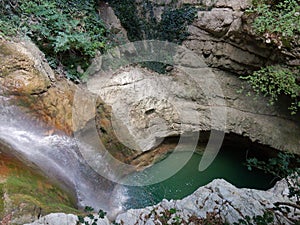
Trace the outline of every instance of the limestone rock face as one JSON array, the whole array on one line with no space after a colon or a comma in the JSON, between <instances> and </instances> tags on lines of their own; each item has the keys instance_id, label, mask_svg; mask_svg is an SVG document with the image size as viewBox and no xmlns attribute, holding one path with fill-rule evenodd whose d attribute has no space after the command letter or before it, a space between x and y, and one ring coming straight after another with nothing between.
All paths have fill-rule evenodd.
<instances>
[{"instance_id":1,"label":"limestone rock face","mask_svg":"<svg viewBox=\"0 0 300 225\"><path fill-rule=\"evenodd\" d=\"M251 25L254 19L244 11L251 6L251 0L179 0L177 1L150 1L151 5L152 13L156 20L160 21L163 12L171 8L179 8L186 4L193 6L198 10L197 15L194 21L188 28L190 35L183 43L187 48L204 57L205 62L211 67L218 68L236 73L242 75L249 73L267 64L272 64L284 61L291 65L299 65L299 51L300 47L299 42L299 37L295 37L291 44L291 48L282 47L280 50L276 45L266 43L266 39L255 34ZM144 16L144 19L150 20L149 15L143 15L143 1L136 0L137 5L140 12L140 16Z\"/></svg>"},{"instance_id":2,"label":"limestone rock face","mask_svg":"<svg viewBox=\"0 0 300 225\"><path fill-rule=\"evenodd\" d=\"M75 130L79 129L84 124L73 124L73 100L75 93L83 92L82 88L78 87L73 83L64 79L56 79L54 72L49 66L41 51L29 40L9 41L4 41L0 40L0 94L7 96L16 104L23 107L25 114L41 123L46 122L45 125L54 127L47 135L51 135L56 130L62 130L70 134ZM74 108L74 113L79 113L82 123L85 123L93 117L95 113L91 115L84 111L86 102L91 98L88 94L77 102L80 108Z\"/></svg>"},{"instance_id":3,"label":"limestone rock face","mask_svg":"<svg viewBox=\"0 0 300 225\"><path fill-rule=\"evenodd\" d=\"M9 93L20 95L27 95L38 94L46 91L51 85L50 80L54 78L54 74L47 63L46 64L42 53L38 50L36 46L29 41L12 42L8 41L0 41L0 83L3 88Z\"/></svg>"},{"instance_id":4,"label":"limestone rock face","mask_svg":"<svg viewBox=\"0 0 300 225\"><path fill-rule=\"evenodd\" d=\"M112 77L100 76L95 76L88 85L90 90L100 96L104 102L111 106L115 119L113 125L114 132L120 141L131 148L141 152L150 150L159 145L165 137L179 136L185 133L201 131L219 130L228 133L233 133L248 137L253 141L281 150L289 151L299 154L299 142L300 124L297 118L290 117L289 112L284 112L274 106L268 106L267 99L261 96L255 98L238 93L241 87L247 84L232 74L223 71L206 68L202 68L193 75L174 70L171 74L163 76L139 67L129 67L114 73ZM249 92L246 87L245 92Z\"/></svg>"},{"instance_id":5,"label":"limestone rock face","mask_svg":"<svg viewBox=\"0 0 300 225\"><path fill-rule=\"evenodd\" d=\"M290 202L284 193L287 188L286 184L277 188L277 193L273 193L273 190L266 191L262 191L250 189L239 189L222 179L216 179L207 185L198 189L191 195L181 200L164 200L160 203L154 206L147 207L143 209L132 209L117 216L116 222L123 224L160 224L160 215L161 215L168 210L175 209L175 213L168 219L168 224L172 224L176 217L181 219L186 222L181 224L199 224L193 222L193 217L202 218L206 218L208 213L214 213L214 215L231 224L246 216L262 215L265 209L274 207L274 202ZM288 222L283 220L287 224L291 224Z\"/></svg>"},{"instance_id":6,"label":"limestone rock face","mask_svg":"<svg viewBox=\"0 0 300 225\"><path fill-rule=\"evenodd\" d=\"M281 55L279 50L271 46L269 46L257 37L250 33L246 32L245 23L243 20L244 10L247 4L246 1L236 1L236 5L230 1L216 1L216 3L208 6L213 8L210 10L198 11L198 15L194 22L189 28L190 36L184 43L185 46L197 53L204 56L206 63L212 67L216 67L240 74L248 73L262 66L267 62L269 63L279 61L282 56Z\"/></svg>"},{"instance_id":7,"label":"limestone rock face","mask_svg":"<svg viewBox=\"0 0 300 225\"><path fill-rule=\"evenodd\" d=\"M120 43L129 42L127 37L127 33L125 29L122 26L119 19L115 14L112 8L105 2L100 2L99 5L99 12L102 19L105 23L109 29L115 36L114 38L117 43L119 42Z\"/></svg>"},{"instance_id":8,"label":"limestone rock face","mask_svg":"<svg viewBox=\"0 0 300 225\"><path fill-rule=\"evenodd\" d=\"M248 216L253 216L262 215L266 209L270 209L274 207L276 202L281 202L292 203L288 197L288 188L287 183L283 180L278 182L272 189L265 191L244 188L242 189L237 188L223 179L217 179L198 189L191 195L181 200L164 200L156 205L140 209L131 209L117 215L115 222L126 225L137 224L162 224L161 218L168 224L174 224L179 217L182 224L199 224L198 221L211 215L218 218L222 221L232 224ZM77 216L70 214L56 213L52 213L32 223L25 225L40 225L44 224L55 225L75 225L77 220ZM277 212L277 217L279 221L275 220L275 224L292 224L279 212ZM105 217L104 219L99 219L96 224L99 225L105 225L114 224ZM296 219L297 213L288 213L288 217ZM171 214L165 213L171 210Z\"/></svg>"}]
</instances>

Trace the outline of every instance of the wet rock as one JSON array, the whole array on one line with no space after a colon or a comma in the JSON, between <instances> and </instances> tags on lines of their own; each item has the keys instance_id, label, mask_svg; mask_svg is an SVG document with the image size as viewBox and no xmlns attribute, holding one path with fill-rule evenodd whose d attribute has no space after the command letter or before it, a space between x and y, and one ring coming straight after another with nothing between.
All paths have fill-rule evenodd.
<instances>
[{"instance_id":1,"label":"wet rock","mask_svg":"<svg viewBox=\"0 0 300 225\"><path fill-rule=\"evenodd\" d=\"M10 151L7 147L2 144L0 139L0 219L0 225L12 225L22 224L33 221L44 215L62 210L75 213L77 210L74 208L73 201L69 196L32 169L14 157L5 153Z\"/></svg>"},{"instance_id":2,"label":"wet rock","mask_svg":"<svg viewBox=\"0 0 300 225\"><path fill-rule=\"evenodd\" d=\"M24 111L24 118L28 119L32 118L42 125L52 127L46 135L51 135L57 130L62 130L69 134L80 128L78 124L73 124L73 99L76 92L82 92L82 89L77 86L73 83L65 79L56 79L54 73L47 63L41 51L29 40L9 41L0 40L0 79L1 93L9 96L13 104L19 105ZM81 118L85 118L84 123L91 119L88 113L81 110ZM81 109L84 109L85 102L91 97L88 95L79 102ZM74 109L74 112L80 113L80 110Z\"/></svg>"},{"instance_id":3,"label":"wet rock","mask_svg":"<svg viewBox=\"0 0 300 225\"><path fill-rule=\"evenodd\" d=\"M60 80L62 81L57 82L50 88L46 92L39 95L28 98L22 99L22 100L30 111L31 116L35 116L39 121L44 122L49 126L51 126L58 130L62 130L69 134L73 133L73 121L72 112L73 100L74 94L76 90L76 85L71 82L64 80Z\"/></svg>"}]
</instances>

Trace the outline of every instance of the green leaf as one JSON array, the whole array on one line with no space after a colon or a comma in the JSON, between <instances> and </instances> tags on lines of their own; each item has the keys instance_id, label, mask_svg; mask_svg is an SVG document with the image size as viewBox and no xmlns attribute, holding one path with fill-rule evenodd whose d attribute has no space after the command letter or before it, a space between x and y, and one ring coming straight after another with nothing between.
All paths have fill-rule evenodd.
<instances>
[{"instance_id":1,"label":"green leaf","mask_svg":"<svg viewBox=\"0 0 300 225\"><path fill-rule=\"evenodd\" d=\"M78 220L80 223L84 223L84 217L82 216L78 216Z\"/></svg>"},{"instance_id":2,"label":"green leaf","mask_svg":"<svg viewBox=\"0 0 300 225\"><path fill-rule=\"evenodd\" d=\"M94 208L90 207L91 206L86 206L84 209L85 212L90 212L94 211Z\"/></svg>"}]
</instances>

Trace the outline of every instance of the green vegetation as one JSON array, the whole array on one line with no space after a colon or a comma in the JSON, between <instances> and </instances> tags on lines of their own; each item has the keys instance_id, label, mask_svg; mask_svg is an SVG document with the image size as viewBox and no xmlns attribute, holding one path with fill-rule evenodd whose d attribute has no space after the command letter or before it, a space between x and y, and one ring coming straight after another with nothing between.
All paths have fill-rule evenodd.
<instances>
[{"instance_id":1,"label":"green vegetation","mask_svg":"<svg viewBox=\"0 0 300 225\"><path fill-rule=\"evenodd\" d=\"M245 216L245 219L240 219L239 218L238 223L234 223L233 225L273 225L274 223L274 216L272 212L270 211L265 211L263 215L257 215L252 217L252 218L248 216Z\"/></svg>"},{"instance_id":2,"label":"green vegetation","mask_svg":"<svg viewBox=\"0 0 300 225\"><path fill-rule=\"evenodd\" d=\"M271 66L264 67L250 75L240 78L247 80L257 94L261 93L265 96L270 97L269 102L271 106L278 101L280 95L285 94L283 95L289 96L291 100L291 104L289 108L294 115L300 107L299 94L300 96L300 87L298 82L300 71L300 67L290 67L282 65L277 65Z\"/></svg>"},{"instance_id":3,"label":"green vegetation","mask_svg":"<svg viewBox=\"0 0 300 225\"><path fill-rule=\"evenodd\" d=\"M77 224L92 225L97 225L97 220L98 222L99 218L103 219L107 213L100 209L97 214L98 215L93 215L94 208L87 206L86 206L84 210L85 214L86 213L88 214L84 216L80 215L78 215L78 219Z\"/></svg>"},{"instance_id":4,"label":"green vegetation","mask_svg":"<svg viewBox=\"0 0 300 225\"><path fill-rule=\"evenodd\" d=\"M292 224L300 224L293 218L289 218L289 213L293 210L300 210L300 160L299 156L289 153L283 152L279 152L276 158L270 158L267 162L259 160L255 158L251 158L247 160L248 168L250 170L254 167L262 170L266 172L272 174L279 179L284 179L288 185L289 193L288 197L292 199L297 202L295 204L288 202L279 202L275 203L275 207L271 209L267 209L264 216L256 216L251 219L247 218L242 224L247 224L251 225L250 221L257 222L254 224L260 224L264 225L270 224L274 224L274 216L279 211L281 216L285 216L288 221L291 221Z\"/></svg>"},{"instance_id":5,"label":"green vegetation","mask_svg":"<svg viewBox=\"0 0 300 225\"><path fill-rule=\"evenodd\" d=\"M248 168L250 170L254 167L262 170L268 173L272 174L276 177L280 179L285 179L288 185L289 189L289 197L291 198L295 197L297 200L299 205L300 203L300 182L299 178L300 174L300 158L293 154L284 152L279 152L276 158L269 158L268 162L262 161L257 160L259 159L253 158L247 160Z\"/></svg>"},{"instance_id":6,"label":"green vegetation","mask_svg":"<svg viewBox=\"0 0 300 225\"><path fill-rule=\"evenodd\" d=\"M194 7L187 5L182 6L181 8L175 9L170 6L165 6L164 10L161 16L161 20L159 22L154 15L154 3L148 0L142 2L140 12L137 8L135 0L107 0L114 9L123 26L127 31L128 37L130 41L149 40L156 40L174 42L172 43L181 44L188 36L187 27L194 21L197 11ZM162 74L166 73L166 67L169 65L159 62L142 62L141 65Z\"/></svg>"},{"instance_id":7,"label":"green vegetation","mask_svg":"<svg viewBox=\"0 0 300 225\"><path fill-rule=\"evenodd\" d=\"M26 208L22 208L22 211L28 210L29 212L34 208L40 208L43 215L53 212L60 212L73 213L77 211L66 195L57 188L51 185L43 184L41 180L44 178L37 176L25 172L25 174L11 175L8 178L6 182L3 186L3 188L10 198L14 206L18 206L22 203Z\"/></svg>"},{"instance_id":8,"label":"green vegetation","mask_svg":"<svg viewBox=\"0 0 300 225\"><path fill-rule=\"evenodd\" d=\"M161 20L159 22L154 15L154 3L149 0L142 1L140 12L137 8L137 3L133 0L107 0L114 9L123 26L127 31L130 41L146 40L150 40L155 39L164 41L164 40L172 42L179 44L187 38L188 34L187 29L187 25L191 24L194 20L196 15L197 9L189 5L185 5L180 8L176 8L171 6L164 6L164 10L161 16Z\"/></svg>"},{"instance_id":9,"label":"green vegetation","mask_svg":"<svg viewBox=\"0 0 300 225\"><path fill-rule=\"evenodd\" d=\"M289 41L294 38L295 34L299 34L300 30L300 8L299 1L295 0L254 0L252 8L247 11L250 13L254 13L256 16L253 23L253 27L258 34L263 34L267 40L267 41L271 41L281 47L282 45L289 46Z\"/></svg>"},{"instance_id":10,"label":"green vegetation","mask_svg":"<svg viewBox=\"0 0 300 225\"><path fill-rule=\"evenodd\" d=\"M252 26L257 34L264 37L266 42L275 44L280 50L282 47L291 48L292 41L300 35L300 8L299 1L295 0L254 0L253 5L247 12L254 17ZM289 108L291 110L291 114L296 114L300 107L300 103L299 99L300 93L299 75L300 67L298 66L274 65L264 67L250 75L242 78L248 80L256 93L261 93L265 96L269 96L271 105L278 101L280 95L285 95L289 96L291 100L291 104Z\"/></svg>"},{"instance_id":11,"label":"green vegetation","mask_svg":"<svg viewBox=\"0 0 300 225\"><path fill-rule=\"evenodd\" d=\"M1 180L0 189L0 218L6 217L6 213L13 213L13 218L17 219L18 218L28 214L36 216L42 216L54 212L77 213L79 212L74 207L76 201L66 194L54 185L49 183L45 178L40 175L33 172L30 168L26 167L18 161L6 156L2 155L0 161Z\"/></svg>"},{"instance_id":12,"label":"green vegetation","mask_svg":"<svg viewBox=\"0 0 300 225\"><path fill-rule=\"evenodd\" d=\"M189 6L183 6L182 8L176 9L167 8L162 15L161 21L159 22L158 26L157 39L161 40L165 40L179 44L180 44L187 38L189 34L187 31L187 27L194 21L197 11L198 10L193 7Z\"/></svg>"},{"instance_id":13,"label":"green vegetation","mask_svg":"<svg viewBox=\"0 0 300 225\"><path fill-rule=\"evenodd\" d=\"M15 1L9 0L0 1L0 36L23 35L29 36L45 54L51 66L56 69L66 71L66 76L71 79L76 80L83 76L83 72L89 65L91 60L97 53L97 51L104 51L108 46L108 32L98 14L96 10L96 1L86 1L82 0L78 1L72 0L73 1L61 0L57 1L51 0L36 0L32 1L20 0Z\"/></svg>"},{"instance_id":14,"label":"green vegetation","mask_svg":"<svg viewBox=\"0 0 300 225\"><path fill-rule=\"evenodd\" d=\"M122 25L125 29L127 32L128 37L130 41L135 41L144 39L143 38L143 36L141 32L142 22L141 18L138 17L138 13L135 1L133 0L108 0L109 4L113 7L117 16L120 20Z\"/></svg>"}]
</instances>

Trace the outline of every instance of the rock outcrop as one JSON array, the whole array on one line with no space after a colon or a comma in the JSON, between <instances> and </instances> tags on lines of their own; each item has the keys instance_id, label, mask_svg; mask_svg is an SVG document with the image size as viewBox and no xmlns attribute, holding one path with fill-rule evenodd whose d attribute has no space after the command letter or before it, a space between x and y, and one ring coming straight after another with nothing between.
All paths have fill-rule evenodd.
<instances>
[{"instance_id":1,"label":"rock outcrop","mask_svg":"<svg viewBox=\"0 0 300 225\"><path fill-rule=\"evenodd\" d=\"M51 225L77 225L78 219L77 215L71 214L57 213L53 213L39 219L32 223L24 224L25 225L46 225L44 224ZM94 225L109 225L111 224L107 218L105 217L104 219L100 218L96 215L95 214L94 219L97 219L97 221L91 220L90 218L86 217L85 220L88 224L92 224L94 221Z\"/></svg>"},{"instance_id":2,"label":"rock outcrop","mask_svg":"<svg viewBox=\"0 0 300 225\"><path fill-rule=\"evenodd\" d=\"M114 42L121 44L128 42L129 42L126 31L122 26L119 19L115 14L113 10L109 5L109 4L103 1L99 1L99 13L101 18L104 22L110 31L113 35Z\"/></svg>"},{"instance_id":3,"label":"rock outcrop","mask_svg":"<svg viewBox=\"0 0 300 225\"><path fill-rule=\"evenodd\" d=\"M227 133L233 133L248 137L254 142L270 146L274 148L299 154L299 140L300 124L298 120L290 116L288 112L284 112L274 106L268 106L266 99L261 96L253 97L254 93L250 97L237 92L245 85L244 93L248 91L245 83L232 74L215 69L201 68L193 75L175 69L168 75L163 76L139 67L129 67L116 72L111 77L101 75L93 77L88 85L91 91L98 94L107 104L112 106L112 112L115 116L114 131L121 142L133 149L142 152L150 150L158 146L165 137L179 136L185 133L218 129Z\"/></svg>"},{"instance_id":4,"label":"rock outcrop","mask_svg":"<svg viewBox=\"0 0 300 225\"><path fill-rule=\"evenodd\" d=\"M85 118L84 122L86 122L95 116L95 112L92 116L77 108L73 109L73 99L76 92L80 92L83 90L70 81L60 78L56 78L55 74L48 64L42 52L29 40L22 40L10 41L0 40L0 86L1 84L0 94L8 97L13 104L23 107L24 113L24 118L36 120L42 126L48 126L52 127L46 135L50 135L60 130L70 134L75 130L80 129L80 125L73 122L73 113L81 113L81 119ZM85 102L89 100L90 96L84 96L78 104L84 106Z\"/></svg>"},{"instance_id":5,"label":"rock outcrop","mask_svg":"<svg viewBox=\"0 0 300 225\"><path fill-rule=\"evenodd\" d=\"M239 189L222 179L217 179L203 187L201 187L191 195L181 200L173 200L169 201L165 200L155 206L147 207L143 209L132 209L122 214L118 215L116 221L121 224L160 224L163 219L168 225L180 220L180 224L198 224L196 218L206 218L211 213L215 217L232 224L240 219L244 219L247 215L251 217L257 215L262 215L266 209L272 209L275 202L290 202L287 196L287 186L279 182L274 188L268 191L262 191L250 189ZM282 215L278 217L286 224L290 224L290 220L285 220ZM165 213L171 210L173 213L169 214ZM275 220L275 224L279 224L279 221ZM165 218L166 214L170 217Z\"/></svg>"},{"instance_id":6,"label":"rock outcrop","mask_svg":"<svg viewBox=\"0 0 300 225\"><path fill-rule=\"evenodd\" d=\"M45 61L41 53L38 49L32 42L28 41L15 42L7 41L0 41L0 80L2 88L7 92L12 94L21 95L33 95L42 93L46 91L51 85L51 79L54 79L54 74L47 63Z\"/></svg>"},{"instance_id":7,"label":"rock outcrop","mask_svg":"<svg viewBox=\"0 0 300 225\"><path fill-rule=\"evenodd\" d=\"M190 35L183 44L188 48L198 54L203 56L206 63L210 66L243 75L249 73L263 66L280 62L295 65L299 65L299 38L292 41L290 49L283 46L280 50L277 45L270 43L266 43L267 38L257 35L254 31L251 25L254 17L245 11L251 6L251 0L204 0L200 1L192 0L160 1L144 1L136 0L136 2L140 17L149 21L154 17L157 21L161 21L161 17L165 10L180 8L185 5L193 6L198 10L197 15L193 23L188 28ZM146 5L150 11L147 15L143 14Z\"/></svg>"}]
</instances>

